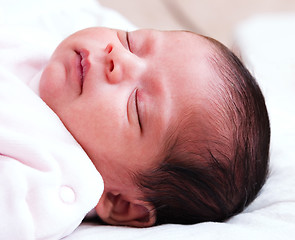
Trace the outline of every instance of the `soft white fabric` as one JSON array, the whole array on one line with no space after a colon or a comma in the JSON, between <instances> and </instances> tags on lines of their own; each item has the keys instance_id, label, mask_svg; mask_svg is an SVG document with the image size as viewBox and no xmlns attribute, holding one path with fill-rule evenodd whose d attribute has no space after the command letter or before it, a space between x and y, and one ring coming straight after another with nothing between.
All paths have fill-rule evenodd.
<instances>
[{"instance_id":1,"label":"soft white fabric","mask_svg":"<svg viewBox=\"0 0 295 240\"><path fill-rule=\"evenodd\" d=\"M90 160L81 148L65 128L59 119L31 89L4 68L0 66L0 190L0 239L58 239L71 233L80 223L86 214L96 205L103 190L103 181Z\"/></svg>"}]
</instances>

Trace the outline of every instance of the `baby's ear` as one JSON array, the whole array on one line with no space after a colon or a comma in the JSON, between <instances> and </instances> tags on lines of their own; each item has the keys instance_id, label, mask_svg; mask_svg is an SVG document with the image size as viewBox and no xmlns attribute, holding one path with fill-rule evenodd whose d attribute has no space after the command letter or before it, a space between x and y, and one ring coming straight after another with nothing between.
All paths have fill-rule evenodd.
<instances>
[{"instance_id":1,"label":"baby's ear","mask_svg":"<svg viewBox=\"0 0 295 240\"><path fill-rule=\"evenodd\" d=\"M114 225L123 225L139 227L147 227L151 226L155 224L156 219L153 208L146 203L142 201L134 200L127 200L127 197L125 197L119 193L104 192L97 206L96 207L96 211L100 218L107 223Z\"/></svg>"}]
</instances>

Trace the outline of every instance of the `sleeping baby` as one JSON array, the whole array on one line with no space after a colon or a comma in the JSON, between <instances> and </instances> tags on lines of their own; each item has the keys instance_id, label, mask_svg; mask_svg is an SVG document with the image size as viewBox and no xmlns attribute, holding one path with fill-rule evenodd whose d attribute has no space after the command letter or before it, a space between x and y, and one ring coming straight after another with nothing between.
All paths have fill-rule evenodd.
<instances>
[{"instance_id":1,"label":"sleeping baby","mask_svg":"<svg viewBox=\"0 0 295 240\"><path fill-rule=\"evenodd\" d=\"M254 199L263 185L267 176L270 134L269 119L263 95L255 80L236 56L224 46L213 39L189 32L177 31L140 30L129 32L105 28L89 28L78 32L65 39L55 50L40 78L39 93L42 99L60 119L91 160L104 181L104 190L95 208L98 215L105 223L116 225L125 225L143 227L167 223L191 224L206 221L223 221L240 212Z\"/></svg>"}]
</instances>

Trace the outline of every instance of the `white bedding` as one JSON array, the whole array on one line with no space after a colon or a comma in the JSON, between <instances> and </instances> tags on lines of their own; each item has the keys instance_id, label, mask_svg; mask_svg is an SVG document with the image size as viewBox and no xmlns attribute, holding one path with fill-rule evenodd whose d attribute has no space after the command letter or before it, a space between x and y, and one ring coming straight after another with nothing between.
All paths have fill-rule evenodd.
<instances>
[{"instance_id":1,"label":"white bedding","mask_svg":"<svg viewBox=\"0 0 295 240\"><path fill-rule=\"evenodd\" d=\"M295 96L295 15L291 15L287 18L280 16L265 16L248 21L238 27L236 34L237 44L243 57L256 76L265 94L270 114L272 127L270 176L257 199L243 212L224 223L218 223L210 222L187 226L177 225L166 225L143 229L123 227L102 226L86 223L81 224L76 231L64 239L70 240L81 239L142 239L185 239L189 240L222 239L294 239L295 233L295 129ZM48 51L67 35L79 29L96 25L101 25L131 30L135 27L114 11L103 8L94 0L53 0L49 1L39 0L32 0L28 1L14 0L7 1L0 0L0 23L12 26L24 25L30 28L40 28L51 35Z\"/></svg>"}]
</instances>

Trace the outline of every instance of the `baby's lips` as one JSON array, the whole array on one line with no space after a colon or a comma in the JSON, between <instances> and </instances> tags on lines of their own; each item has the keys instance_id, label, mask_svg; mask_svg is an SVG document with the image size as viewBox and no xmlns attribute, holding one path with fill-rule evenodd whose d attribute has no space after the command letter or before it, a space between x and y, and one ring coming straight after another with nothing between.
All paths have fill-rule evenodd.
<instances>
[{"instance_id":1,"label":"baby's lips","mask_svg":"<svg viewBox=\"0 0 295 240\"><path fill-rule=\"evenodd\" d=\"M83 78L85 77L90 67L90 63L88 58L89 54L89 51L85 49L82 49L80 53L81 57L82 57L81 64L83 70L82 74Z\"/></svg>"},{"instance_id":2,"label":"baby's lips","mask_svg":"<svg viewBox=\"0 0 295 240\"><path fill-rule=\"evenodd\" d=\"M90 63L88 58L89 54L89 51L85 49L81 49L80 54L81 58L82 74L83 81L86 75L89 70L90 66Z\"/></svg>"},{"instance_id":3,"label":"baby's lips","mask_svg":"<svg viewBox=\"0 0 295 240\"><path fill-rule=\"evenodd\" d=\"M85 49L78 49L80 50L75 50L77 56L76 61L76 73L80 87L81 93L82 94L85 78L90 67L90 62L88 58L89 54L89 51Z\"/></svg>"}]
</instances>

